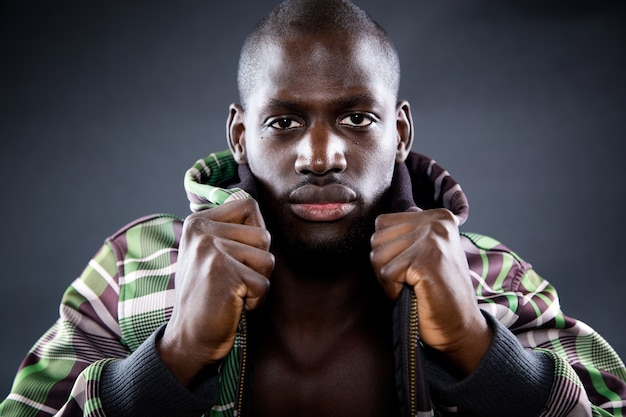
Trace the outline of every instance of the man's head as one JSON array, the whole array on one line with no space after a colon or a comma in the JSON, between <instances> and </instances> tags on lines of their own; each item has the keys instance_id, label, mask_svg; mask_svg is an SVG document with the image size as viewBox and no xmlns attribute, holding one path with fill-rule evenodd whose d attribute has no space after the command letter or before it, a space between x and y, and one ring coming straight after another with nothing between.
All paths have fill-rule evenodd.
<instances>
[{"instance_id":1,"label":"man's head","mask_svg":"<svg viewBox=\"0 0 626 417\"><path fill-rule=\"evenodd\" d=\"M400 80L400 69L399 58L393 42L385 30L364 11L348 0L287 0L279 5L257 24L248 36L241 50L238 73L238 85L241 103L245 109L248 96L253 93L261 75L258 65L264 61L262 56L264 44L280 39L296 38L301 35L315 35L331 32L339 33L346 37L366 39L376 45L380 61L377 67L381 77L387 80L390 90L397 94Z\"/></svg>"},{"instance_id":2,"label":"man's head","mask_svg":"<svg viewBox=\"0 0 626 417\"><path fill-rule=\"evenodd\" d=\"M395 49L385 32L362 11L352 4L342 0L289 0L279 6L257 26L244 45L240 61L239 82L243 105L231 105L228 123L229 144L238 163L248 165L259 186L259 201L264 217L277 245L311 257L313 253L323 256L346 254L368 245L374 222L391 182L395 164L405 160L412 142L412 124L408 102L397 102L399 66Z\"/></svg>"}]
</instances>

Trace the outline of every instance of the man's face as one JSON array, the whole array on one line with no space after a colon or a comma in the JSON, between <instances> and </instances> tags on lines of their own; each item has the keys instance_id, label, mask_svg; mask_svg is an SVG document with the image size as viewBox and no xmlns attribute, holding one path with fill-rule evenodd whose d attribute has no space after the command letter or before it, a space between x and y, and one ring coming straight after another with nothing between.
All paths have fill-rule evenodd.
<instances>
[{"instance_id":1,"label":"man's face","mask_svg":"<svg viewBox=\"0 0 626 417\"><path fill-rule=\"evenodd\" d=\"M271 233L287 247L309 253L313 250L328 254L340 254L368 243L381 200L390 183L399 148L406 145L397 134L398 115L406 117L405 111L397 107L395 93L380 72L381 62L374 43L365 39L348 39L344 36L326 35L300 37L266 44L262 50L256 87L247 99L240 144L244 152L244 157L258 182L261 208Z\"/></svg>"}]
</instances>

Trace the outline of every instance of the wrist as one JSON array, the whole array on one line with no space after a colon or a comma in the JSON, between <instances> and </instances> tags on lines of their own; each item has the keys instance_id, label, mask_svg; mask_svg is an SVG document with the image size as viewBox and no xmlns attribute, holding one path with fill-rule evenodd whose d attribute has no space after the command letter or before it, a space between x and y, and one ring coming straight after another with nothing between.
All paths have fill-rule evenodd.
<instances>
[{"instance_id":1,"label":"wrist","mask_svg":"<svg viewBox=\"0 0 626 417\"><path fill-rule=\"evenodd\" d=\"M472 373L479 365L486 354L492 342L494 334L493 329L481 314L477 320L466 328L469 329L460 337L455 347L448 350L442 353L449 363L451 363L458 372L464 377Z\"/></svg>"},{"instance_id":2,"label":"wrist","mask_svg":"<svg viewBox=\"0 0 626 417\"><path fill-rule=\"evenodd\" d=\"M155 346L157 352L174 377L184 386L188 387L205 366L205 365L195 358L185 350L185 344L181 343L179 338L167 337L167 328L162 336L156 340Z\"/></svg>"}]
</instances>

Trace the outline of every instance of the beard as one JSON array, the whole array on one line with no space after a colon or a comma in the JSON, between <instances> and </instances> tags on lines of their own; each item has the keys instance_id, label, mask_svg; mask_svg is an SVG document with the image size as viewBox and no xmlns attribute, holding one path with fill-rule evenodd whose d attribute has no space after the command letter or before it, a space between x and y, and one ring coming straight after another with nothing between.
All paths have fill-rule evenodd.
<instances>
[{"instance_id":1,"label":"beard","mask_svg":"<svg viewBox=\"0 0 626 417\"><path fill-rule=\"evenodd\" d=\"M299 232L294 228L290 228L283 222L272 228L273 242L293 265L301 265L307 268L331 264L338 265L357 259L361 259L365 256L369 256L370 246L370 238L374 230L374 218L362 216L357 218L345 229L345 233L337 234L319 232L317 233ZM323 229L325 225L321 224L319 228Z\"/></svg>"},{"instance_id":2,"label":"beard","mask_svg":"<svg viewBox=\"0 0 626 417\"><path fill-rule=\"evenodd\" d=\"M370 240L375 230L375 220L378 214L382 213L387 203L388 195L382 186L371 204L366 204L360 199L361 205L358 209L358 215L335 222L327 222L311 223L296 219L288 208L288 191L281 196L273 194L271 187L267 188L252 175L254 185L252 194L257 200L268 231L272 237L272 251L276 254L280 254L291 267L304 273L327 270L329 265L340 269L354 267L354 262L369 264Z\"/></svg>"},{"instance_id":3,"label":"beard","mask_svg":"<svg viewBox=\"0 0 626 417\"><path fill-rule=\"evenodd\" d=\"M293 220L293 215L285 212L286 204L281 204L275 201L271 202L261 198L261 208L266 225L272 236L272 250L283 255L285 261L290 264L292 268L305 272L326 270L330 264L337 269L350 268L357 264L365 262L369 265L369 254L371 249L370 240L375 228L375 219L380 210L380 204L374 206L341 225L331 223L303 224L297 220Z\"/></svg>"}]
</instances>

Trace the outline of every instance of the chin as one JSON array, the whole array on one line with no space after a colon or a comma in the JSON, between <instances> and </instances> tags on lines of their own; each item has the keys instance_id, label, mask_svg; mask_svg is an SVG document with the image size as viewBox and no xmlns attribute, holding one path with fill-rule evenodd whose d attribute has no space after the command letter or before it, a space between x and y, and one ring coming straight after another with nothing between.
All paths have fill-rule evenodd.
<instances>
[{"instance_id":1,"label":"chin","mask_svg":"<svg viewBox=\"0 0 626 417\"><path fill-rule=\"evenodd\" d=\"M327 265L332 262L342 262L357 257L369 256L370 246L370 238L373 231L373 222L365 222L363 218L357 221L342 225L333 223L308 225L313 227L296 227L284 224L280 231L274 235L273 240L275 244L279 245L282 253L302 264L315 265Z\"/></svg>"}]
</instances>

